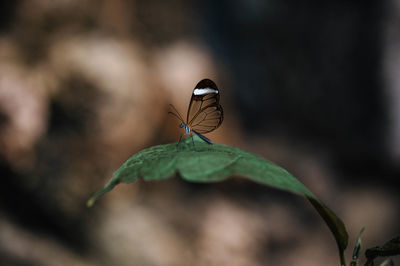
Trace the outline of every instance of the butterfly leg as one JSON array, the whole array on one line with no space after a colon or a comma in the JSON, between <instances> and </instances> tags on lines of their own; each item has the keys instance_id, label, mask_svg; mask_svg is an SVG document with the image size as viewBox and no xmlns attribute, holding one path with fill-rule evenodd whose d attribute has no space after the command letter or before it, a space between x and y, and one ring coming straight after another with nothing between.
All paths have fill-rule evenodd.
<instances>
[{"instance_id":1,"label":"butterfly leg","mask_svg":"<svg viewBox=\"0 0 400 266\"><path fill-rule=\"evenodd\" d=\"M195 146L193 138L194 135L192 133L191 137L194 150L195 150Z\"/></svg>"},{"instance_id":2,"label":"butterfly leg","mask_svg":"<svg viewBox=\"0 0 400 266\"><path fill-rule=\"evenodd\" d=\"M183 136L186 134L184 132L183 135L182 133L179 139L179 140L176 145L177 147L178 148Z\"/></svg>"}]
</instances>

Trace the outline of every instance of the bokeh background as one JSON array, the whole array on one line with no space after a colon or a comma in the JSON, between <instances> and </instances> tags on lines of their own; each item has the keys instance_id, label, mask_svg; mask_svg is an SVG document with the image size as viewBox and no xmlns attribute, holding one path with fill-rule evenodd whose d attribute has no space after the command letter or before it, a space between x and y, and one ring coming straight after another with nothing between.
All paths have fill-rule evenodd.
<instances>
[{"instance_id":1,"label":"bokeh background","mask_svg":"<svg viewBox=\"0 0 400 266\"><path fill-rule=\"evenodd\" d=\"M220 128L207 136L216 142L240 147L260 155L288 169L339 215L347 226L350 238L349 252L353 248L357 234L364 227L364 248L379 245L399 234L400 136L400 1L319 1L238 0L234 1L90 0L20 0L0 2L0 265L117 265L163 266L208 265L252 266L265 265L339 265L335 241L323 221L303 198L261 186L240 178L214 184L191 184L175 178L160 182L120 185L89 209L84 205L90 194L102 187L121 164L131 155L148 146L178 141L181 131L175 118L167 116L169 103L174 104L184 115L194 86L202 78L212 78L220 88L226 118Z\"/></svg>"}]
</instances>

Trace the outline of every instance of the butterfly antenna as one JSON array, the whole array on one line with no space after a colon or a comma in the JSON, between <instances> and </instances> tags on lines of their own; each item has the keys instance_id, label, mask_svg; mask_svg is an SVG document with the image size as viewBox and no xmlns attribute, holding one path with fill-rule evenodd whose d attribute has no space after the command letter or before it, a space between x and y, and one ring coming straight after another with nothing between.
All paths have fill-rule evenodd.
<instances>
[{"instance_id":1,"label":"butterfly antenna","mask_svg":"<svg viewBox=\"0 0 400 266\"><path fill-rule=\"evenodd\" d=\"M171 104L169 104L170 106L173 110L174 112L175 110L175 113L170 111L169 110L168 114L172 114L173 115L181 121L184 122L183 118L181 116L175 107Z\"/></svg>"}]
</instances>

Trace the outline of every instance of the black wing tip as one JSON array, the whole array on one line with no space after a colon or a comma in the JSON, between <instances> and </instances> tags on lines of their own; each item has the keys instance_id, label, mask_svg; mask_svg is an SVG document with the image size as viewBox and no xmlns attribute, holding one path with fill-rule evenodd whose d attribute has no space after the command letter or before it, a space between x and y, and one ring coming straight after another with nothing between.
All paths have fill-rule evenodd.
<instances>
[{"instance_id":1,"label":"black wing tip","mask_svg":"<svg viewBox=\"0 0 400 266\"><path fill-rule=\"evenodd\" d=\"M218 89L216 83L210 79L206 78L198 82L198 83L195 88L208 88L206 87L212 88L217 90Z\"/></svg>"}]
</instances>

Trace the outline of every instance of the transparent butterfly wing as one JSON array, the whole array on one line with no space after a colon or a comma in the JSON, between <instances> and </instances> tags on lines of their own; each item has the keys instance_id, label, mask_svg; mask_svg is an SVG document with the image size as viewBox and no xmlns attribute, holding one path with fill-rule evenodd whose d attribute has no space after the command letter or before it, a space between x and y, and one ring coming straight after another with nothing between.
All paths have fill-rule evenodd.
<instances>
[{"instance_id":1,"label":"transparent butterfly wing","mask_svg":"<svg viewBox=\"0 0 400 266\"><path fill-rule=\"evenodd\" d=\"M223 110L221 106L213 104L201 109L198 114L192 121L190 125L192 129L201 134L204 134L212 131L219 127L222 122L223 118Z\"/></svg>"},{"instance_id":2,"label":"transparent butterfly wing","mask_svg":"<svg viewBox=\"0 0 400 266\"><path fill-rule=\"evenodd\" d=\"M187 124L198 133L203 134L210 132L214 130L219 127L223 120L223 109L219 102L220 96L219 91L215 83L209 79L202 79L196 86L193 91L188 110L187 117Z\"/></svg>"}]
</instances>

